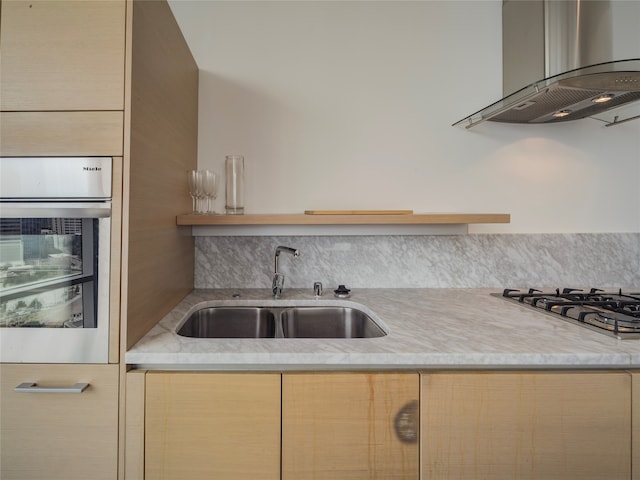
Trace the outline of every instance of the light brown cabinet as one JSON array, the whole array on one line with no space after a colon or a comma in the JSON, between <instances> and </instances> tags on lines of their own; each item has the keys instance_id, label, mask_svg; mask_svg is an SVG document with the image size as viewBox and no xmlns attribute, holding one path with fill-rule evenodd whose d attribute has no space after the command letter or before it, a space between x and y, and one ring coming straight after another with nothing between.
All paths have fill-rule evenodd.
<instances>
[{"instance_id":1,"label":"light brown cabinet","mask_svg":"<svg viewBox=\"0 0 640 480\"><path fill-rule=\"evenodd\" d=\"M631 478L631 376L625 372L503 372L443 373L423 373L421 413L422 435L422 478L541 479L562 479L625 480Z\"/></svg>"},{"instance_id":2,"label":"light brown cabinet","mask_svg":"<svg viewBox=\"0 0 640 480\"><path fill-rule=\"evenodd\" d=\"M374 478L395 479L418 479L419 472L418 425L419 377L417 373L303 373L283 375L282 434L282 480L324 479L365 480Z\"/></svg>"},{"instance_id":3,"label":"light brown cabinet","mask_svg":"<svg viewBox=\"0 0 640 480\"><path fill-rule=\"evenodd\" d=\"M197 166L197 140L198 69L166 1L100 0L1 0L0 5L0 156L114 156L114 187L112 213L110 363L102 366L80 365L68 367L114 370L114 396L100 397L99 407L91 413L81 402L82 417L101 439L99 444L86 434L86 427L61 428L62 436L46 425L66 419L56 414L68 401L74 407L89 395L93 400L97 391L92 388L78 396L53 394L18 394L2 383L1 479L112 479L119 475L123 480L124 450L123 433L124 415L118 416L119 402L125 403L124 381L119 396L118 375L124 353L193 289L194 240L175 227L175 216L189 209L190 204L184 172ZM41 409L31 404L37 399L51 399L54 409ZM24 417L31 417L47 428L37 430L27 418L27 428L18 428ZM47 372L68 372L67 366L51 365ZM116 434L104 434L103 420ZM103 415L103 401L109 403L109 413ZM3 381L10 366L2 366ZM55 375L50 381L64 380ZM24 406L16 401L25 398Z\"/></svg>"},{"instance_id":4,"label":"light brown cabinet","mask_svg":"<svg viewBox=\"0 0 640 480\"><path fill-rule=\"evenodd\" d=\"M128 375L136 386L127 391L136 405L127 405L128 412L144 412L144 425L132 418L131 437L140 439L127 445L137 465L131 465L132 479L226 478L272 478L285 480L324 479L419 479L480 478L492 480L510 479L638 479L638 451L631 444L640 437L640 372L602 371L592 372L568 371L406 372L211 373L151 372L146 374L132 371Z\"/></svg>"},{"instance_id":5,"label":"light brown cabinet","mask_svg":"<svg viewBox=\"0 0 640 480\"><path fill-rule=\"evenodd\" d=\"M367 479L374 478L417 479L419 474L418 455L418 416L419 378L417 373L328 373L324 374L147 372L144 382L140 382L140 372L128 372L129 394L133 401L127 407L128 412L142 411L140 402L144 402L144 425L140 426L134 419L128 427L128 438L138 439L127 443L132 462L126 468L134 479L142 479L140 463L144 462L144 480L154 480L223 478L227 480L240 479ZM140 430L144 430L144 455L137 449L142 444Z\"/></svg>"},{"instance_id":6,"label":"light brown cabinet","mask_svg":"<svg viewBox=\"0 0 640 480\"><path fill-rule=\"evenodd\" d=\"M36 479L59 480L115 480L117 476L118 396L118 365L45 365L1 364L0 369L0 477L4 480L32 480ZM16 392L14 388L23 383L35 383L37 387L60 387L67 388L77 383L89 383L88 387L81 393L52 393L46 390L37 392Z\"/></svg>"},{"instance_id":7,"label":"light brown cabinet","mask_svg":"<svg viewBox=\"0 0 640 480\"><path fill-rule=\"evenodd\" d=\"M1 111L103 111L124 109L125 51L125 0L114 0L81 2L65 0L2 0L0 40L2 46L0 94Z\"/></svg>"},{"instance_id":8,"label":"light brown cabinet","mask_svg":"<svg viewBox=\"0 0 640 480\"><path fill-rule=\"evenodd\" d=\"M280 476L280 421L281 389L280 374L171 373L151 372L146 375L145 448L145 480L195 480L217 478L228 480L247 479L279 480Z\"/></svg>"},{"instance_id":9,"label":"light brown cabinet","mask_svg":"<svg viewBox=\"0 0 640 480\"><path fill-rule=\"evenodd\" d=\"M99 156L122 156L124 139L126 40L126 0L101 0L86 2L63 0L5 0L0 3L0 42L2 49L0 60L0 104L2 128L0 132L0 153L4 156Z\"/></svg>"}]
</instances>

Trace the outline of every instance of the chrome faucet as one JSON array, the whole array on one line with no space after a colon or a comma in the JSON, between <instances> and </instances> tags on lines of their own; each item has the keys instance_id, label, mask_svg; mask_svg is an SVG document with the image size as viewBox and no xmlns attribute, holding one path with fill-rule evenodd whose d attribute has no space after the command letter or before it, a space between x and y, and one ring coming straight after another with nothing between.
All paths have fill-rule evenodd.
<instances>
[{"instance_id":1,"label":"chrome faucet","mask_svg":"<svg viewBox=\"0 0 640 480\"><path fill-rule=\"evenodd\" d=\"M282 246L278 246L275 251L274 266L274 272L272 286L273 298L280 298L284 287L284 274L279 273L278 268L278 259L281 252L286 252L297 258L300 254L299 250L293 248Z\"/></svg>"}]
</instances>

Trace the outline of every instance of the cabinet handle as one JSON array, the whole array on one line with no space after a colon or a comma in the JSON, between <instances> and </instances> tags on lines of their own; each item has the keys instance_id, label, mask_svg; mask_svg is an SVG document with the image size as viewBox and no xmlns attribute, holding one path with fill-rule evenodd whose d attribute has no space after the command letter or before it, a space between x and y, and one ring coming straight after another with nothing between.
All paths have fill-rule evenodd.
<instances>
[{"instance_id":1,"label":"cabinet handle","mask_svg":"<svg viewBox=\"0 0 640 480\"><path fill-rule=\"evenodd\" d=\"M22 393L81 393L89 387L89 383L76 383L69 387L45 387L39 386L33 382L24 382L15 387L14 391Z\"/></svg>"},{"instance_id":2,"label":"cabinet handle","mask_svg":"<svg viewBox=\"0 0 640 480\"><path fill-rule=\"evenodd\" d=\"M418 401L414 400L406 404L401 409L396 415L394 419L394 427L396 435L401 442L406 443L416 443L418 440L418 426L419 422L418 407Z\"/></svg>"}]
</instances>

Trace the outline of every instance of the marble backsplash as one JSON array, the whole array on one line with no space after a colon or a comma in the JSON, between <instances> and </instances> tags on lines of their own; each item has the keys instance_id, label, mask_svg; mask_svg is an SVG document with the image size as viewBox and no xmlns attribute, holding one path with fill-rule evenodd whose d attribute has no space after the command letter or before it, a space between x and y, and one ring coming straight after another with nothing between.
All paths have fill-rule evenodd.
<instances>
[{"instance_id":1,"label":"marble backsplash","mask_svg":"<svg viewBox=\"0 0 640 480\"><path fill-rule=\"evenodd\" d=\"M280 271L286 275L286 286L311 289L315 281L321 281L327 290L339 284L352 288L494 288L539 286L546 287L640 287L640 233L616 233L590 234L495 234L396 236L266 236L244 237L196 237L195 288L270 288L274 265L274 251L279 244L300 249L300 256L296 258L283 253L279 261Z\"/></svg>"}]
</instances>

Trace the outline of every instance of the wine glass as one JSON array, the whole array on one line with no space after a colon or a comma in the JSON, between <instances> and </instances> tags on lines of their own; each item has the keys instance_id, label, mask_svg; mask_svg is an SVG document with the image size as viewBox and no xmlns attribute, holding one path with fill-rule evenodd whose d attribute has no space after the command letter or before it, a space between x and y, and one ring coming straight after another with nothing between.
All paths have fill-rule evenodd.
<instances>
[{"instance_id":1,"label":"wine glass","mask_svg":"<svg viewBox=\"0 0 640 480\"><path fill-rule=\"evenodd\" d=\"M218 187L218 176L214 171L205 170L201 173L203 173L203 182L202 180L203 191L206 198L206 206L205 213L215 213L214 202L217 197Z\"/></svg>"},{"instance_id":2,"label":"wine glass","mask_svg":"<svg viewBox=\"0 0 640 480\"><path fill-rule=\"evenodd\" d=\"M196 214L207 214L207 196L205 192L205 171L201 170L198 170L197 179L196 204Z\"/></svg>"},{"instance_id":3,"label":"wine glass","mask_svg":"<svg viewBox=\"0 0 640 480\"><path fill-rule=\"evenodd\" d=\"M192 213L197 213L199 209L198 203L197 203L201 188L200 171L196 170L188 170L188 175L189 193L192 199Z\"/></svg>"}]
</instances>

